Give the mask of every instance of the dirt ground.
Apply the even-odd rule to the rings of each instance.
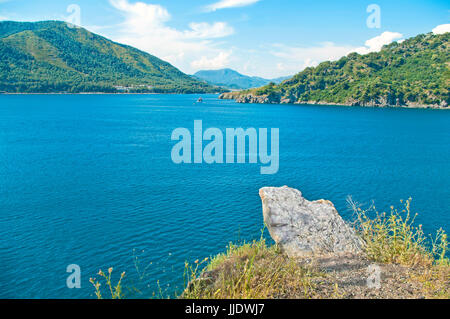
[[[375,264],[362,257],[356,256],[342,256],[340,257],[325,257],[310,259],[299,260],[300,264],[306,267],[311,267],[316,270],[319,269],[324,275],[313,279],[316,294],[312,298],[376,299],[418,299],[429,298],[431,293],[437,293],[432,289],[443,289],[441,280],[438,285],[434,285],[433,282],[428,282],[428,286],[422,279],[424,275],[424,269],[406,267],[398,265]],[[449,289],[450,283],[450,278],[443,284]]]

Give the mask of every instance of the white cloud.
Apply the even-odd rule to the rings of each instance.
[[[449,32],[450,32],[450,24],[443,24],[436,27],[432,30],[433,33],[437,35],[439,34],[443,34]]]
[[[207,6],[205,8],[206,11],[216,11],[222,9],[238,7],[242,7],[250,5],[258,2],[261,0],[222,0]]]
[[[120,11],[124,17],[124,22],[120,24],[116,30],[111,31],[113,40],[130,45],[154,55],[173,64],[185,72],[190,73],[194,72],[193,65],[209,64],[205,61],[215,61],[216,64],[225,63],[226,59],[224,55],[220,55],[223,51],[215,40],[221,38],[228,36],[234,33],[233,28],[224,22],[216,22],[212,23],[200,22],[193,22],[184,30],[180,30],[169,26],[168,23],[171,19],[171,16],[167,9],[160,5],[140,2],[132,3],[128,0],[109,0],[112,6]],[[202,62],[197,61],[199,56],[203,58]],[[192,62],[197,60],[196,64]]]
[[[170,20],[170,15],[168,11],[163,7],[159,5],[148,4],[141,2],[131,3],[126,0],[110,0],[110,3],[117,9],[121,11],[125,15],[126,19],[125,25],[129,28],[137,32],[142,33],[147,31],[147,28],[156,27],[162,27],[164,23]]]
[[[289,74],[294,74],[299,72],[307,67],[312,67],[316,66],[321,62],[331,60],[336,60],[345,55],[351,50],[354,49],[350,46],[340,46],[330,42],[326,42],[321,45],[312,47],[291,47],[281,44],[275,44],[273,49],[270,53],[274,56],[280,59],[280,62],[276,63],[277,72],[275,76],[281,76]]]
[[[321,44],[323,45],[312,47],[290,47],[280,44],[275,44],[274,47],[282,50],[276,51],[272,51],[272,54],[278,57],[289,60],[302,61],[310,65],[315,64],[314,61],[333,60],[337,59],[341,57],[346,53],[353,47],[347,46],[340,46],[335,44],[331,42],[326,42]]]
[[[228,36],[234,33],[234,29],[223,22],[217,22],[212,25],[208,23],[197,23],[193,22],[189,24],[191,30],[183,32],[187,38],[219,38]]]
[[[229,52],[221,52],[216,56],[210,59],[209,59],[205,56],[203,56],[199,59],[192,62],[191,65],[194,69],[207,69],[211,70],[215,69],[219,69],[223,68],[229,63],[229,59],[232,52],[231,51]]]
[[[170,26],[171,16],[167,9],[161,5],[138,2],[133,3],[132,0],[109,0],[113,7],[119,10],[124,17],[124,21],[118,27],[105,31],[113,40],[136,47],[171,63],[185,72],[191,74],[201,69],[216,69],[230,67],[245,74],[272,78],[295,74],[310,66],[316,66],[323,61],[336,60],[352,52],[366,53],[380,50],[382,46],[402,37],[400,33],[386,31],[380,35],[366,41],[364,47],[357,47],[349,45],[340,45],[330,42],[324,43],[310,47],[299,47],[280,44],[270,44],[268,50],[267,45],[249,50],[231,46],[221,39],[234,33],[233,28],[225,22],[192,22],[184,29],[175,28]],[[210,6],[211,11],[231,7],[247,5],[258,2],[258,0],[222,0]]]
[[[401,33],[385,31],[380,35],[366,41],[364,47],[355,47],[348,45],[338,45],[331,42],[325,42],[320,45],[311,47],[293,47],[280,44],[274,44],[270,54],[280,59],[271,63],[273,66],[270,70],[265,66],[261,66],[266,73],[272,74],[272,77],[282,76],[297,73],[308,67],[315,67],[320,63],[326,61],[335,61],[352,52],[356,52],[363,54],[379,51],[383,46],[403,37]]]
[[[360,54],[367,54],[373,52],[377,52],[381,50],[383,46],[392,43],[394,40],[402,38],[404,36],[400,33],[396,32],[385,31],[380,35],[370,39],[365,42],[365,46],[364,47],[360,47],[353,50],[350,52],[356,52]]]

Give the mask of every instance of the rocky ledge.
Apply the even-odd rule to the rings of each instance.
[[[260,189],[259,194],[262,200],[264,221],[271,236],[284,253],[285,252],[289,257],[295,258],[299,257],[332,255],[334,256],[352,254],[356,255],[362,253],[363,249],[363,242],[355,233],[352,227],[346,224],[330,201],[325,200],[309,201],[305,199],[300,191],[295,189],[285,186],[280,188],[272,187],[267,187]]]
[[[343,220],[331,202],[326,200],[308,201],[299,190],[285,187],[263,187],[259,192],[262,202],[264,221],[271,236],[278,245],[267,246],[265,238],[251,243],[245,243],[241,246],[230,244],[226,253],[215,256],[198,277],[195,272],[181,298],[194,299],[209,299],[213,298],[230,299],[249,298],[253,299],[352,298],[362,299],[407,298],[450,298],[450,263],[446,258],[432,263],[424,247],[414,251],[414,257],[410,260],[399,263],[394,262],[398,256],[391,256],[387,259],[381,256],[367,255],[369,251],[373,252],[373,243],[369,237],[360,238],[354,229]],[[412,252],[406,249],[395,252],[401,256]],[[382,250],[390,250],[386,245]]]

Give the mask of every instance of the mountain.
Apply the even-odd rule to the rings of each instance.
[[[5,21],[0,23],[0,92],[41,92],[45,93],[58,92],[139,92],[172,93],[198,93],[217,92],[218,89],[183,73],[168,63],[156,57],[129,46],[116,43],[81,28],[70,26],[65,22],[51,21],[28,23]]]
[[[410,38],[400,43],[396,42],[383,47],[381,51],[362,55],[353,53],[334,62],[325,62],[314,68],[308,68],[279,85],[270,84],[261,88],[239,92],[225,93],[220,98],[235,99],[239,102],[248,103],[287,103],[310,104],[327,104],[373,106],[397,106],[418,107],[422,106],[439,107],[447,107],[450,102],[449,92],[450,82],[450,33],[436,35],[429,33]]]
[[[291,76],[282,76],[284,77],[280,77],[272,79],[270,81],[276,84],[279,84],[286,80],[290,79],[291,78],[293,77]]]
[[[252,77],[244,75],[235,71],[231,69],[222,69],[218,70],[213,70],[199,71],[193,75],[199,79],[203,80],[210,84],[231,89],[247,89],[254,88],[266,85],[272,82],[276,84],[280,83],[284,80],[291,78],[289,77],[284,77],[270,80],[258,77]]]

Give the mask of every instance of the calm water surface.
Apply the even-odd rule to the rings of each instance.
[[[258,239],[262,225],[262,215],[258,189],[263,186],[289,186],[299,188],[308,199],[326,198],[333,201],[344,217],[351,218],[346,202],[347,195],[368,206],[373,200],[380,210],[399,204],[400,199],[413,198],[413,211],[419,213],[418,221],[430,233],[441,227],[450,232],[450,112],[434,110],[348,108],[344,107],[309,106],[246,105],[219,100],[213,95],[204,96],[205,103],[199,105],[194,103],[199,96],[187,95],[3,95],[0,101],[0,298],[94,298],[89,279],[101,268],[114,267],[116,273],[127,271],[126,293],[129,297],[146,298],[156,291],[158,279],[165,294],[172,294],[183,285],[184,260],[192,261],[222,252],[229,241]],[[260,175],[260,165],[176,165],[171,160],[171,132],[178,127],[193,129],[193,120],[203,120],[203,127],[234,128],[280,128],[280,169],[277,175]],[[66,266],[77,263],[82,269],[82,289],[66,289]]]

